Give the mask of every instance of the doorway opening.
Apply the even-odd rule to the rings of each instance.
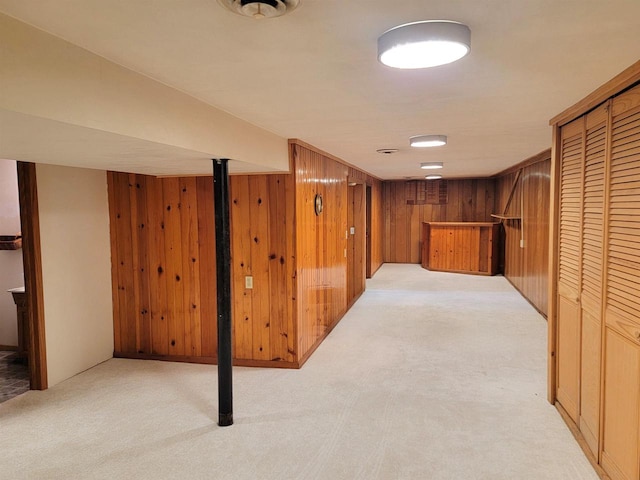
[[[371,185],[366,184],[366,229],[365,233],[366,239],[366,278],[368,279],[372,278],[372,240],[371,236],[372,224],[372,189]]]
[[[38,205],[35,164],[9,160],[0,160],[0,403],[31,389],[42,390],[47,388],[42,282]]]
[[[25,302],[24,277],[19,197],[16,162],[12,160],[0,160],[0,403],[23,393],[29,389],[28,344],[24,311]]]

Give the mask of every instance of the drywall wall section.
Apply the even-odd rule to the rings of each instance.
[[[12,296],[7,290],[13,288],[24,286],[22,255],[22,250],[18,250],[0,250],[0,346],[5,347],[9,346],[14,347],[18,345],[16,308]],[[20,215],[16,165],[15,161],[0,159],[0,235],[14,235],[20,232]]]
[[[48,377],[50,387],[113,356],[113,332],[109,220],[106,172],[102,171],[38,164],[36,171],[39,205],[44,307]]]

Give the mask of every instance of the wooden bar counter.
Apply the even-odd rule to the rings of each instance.
[[[422,224],[422,267],[429,270],[486,275],[496,275],[498,268],[498,235],[500,223],[486,222],[431,222]]]

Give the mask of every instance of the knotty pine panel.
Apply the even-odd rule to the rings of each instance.
[[[523,167],[506,215],[521,216],[522,220],[507,220],[503,222],[504,276],[545,316],[548,308],[548,252],[550,186],[551,153],[549,151],[539,157],[538,161]],[[497,178],[497,209],[495,213],[503,213],[514,182],[518,176],[517,169]],[[519,246],[522,238],[524,247]]]
[[[393,263],[421,263],[421,226],[423,222],[492,222],[491,214],[495,212],[495,179],[481,179],[447,180],[447,202],[441,205],[431,204],[410,204],[416,201],[417,192],[426,189],[427,181],[382,181],[383,241],[383,261]]]
[[[292,141],[290,148],[295,170],[297,281],[297,296],[298,355],[303,360],[319,343],[347,310],[347,260],[345,254],[347,247],[347,189],[348,167],[318,152]],[[323,212],[317,216],[314,208],[316,193],[323,196]]]
[[[207,358],[212,361],[217,351],[216,341],[215,266],[212,181],[208,179],[182,178],[170,178],[160,179],[142,175],[108,172],[108,182],[111,217],[112,266],[114,291],[115,355],[186,359]]]
[[[294,178],[292,174],[272,174],[268,175],[239,175],[230,177],[232,266],[232,282],[234,358],[262,365],[266,365],[285,362],[293,364],[297,362],[295,316],[294,309],[296,276]],[[254,288],[246,289],[246,276],[252,276]]]
[[[241,175],[230,177],[232,273],[233,349],[235,363],[245,365],[300,366],[343,315],[347,307],[347,182],[350,167],[307,146],[292,144],[293,174]],[[214,208],[212,177],[184,178],[158,178],[140,175],[109,172],[114,300],[115,356],[215,363],[217,354]],[[371,187],[371,240],[370,269],[374,273],[382,263],[382,182],[356,169],[351,169],[351,175]],[[316,217],[313,207],[316,193],[323,194],[324,212]],[[245,276],[253,276],[253,289],[246,289]]]

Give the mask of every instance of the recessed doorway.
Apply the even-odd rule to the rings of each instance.
[[[0,403],[23,393],[29,389],[28,350],[28,334],[25,330],[24,300],[24,278],[18,181],[17,176],[17,163],[12,160],[0,160]]]

